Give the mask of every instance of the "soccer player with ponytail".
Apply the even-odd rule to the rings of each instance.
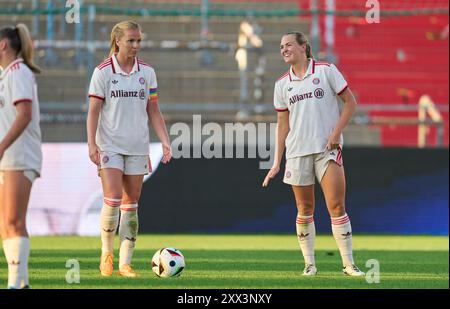
[[[26,225],[26,216],[29,198],[33,182],[40,175],[42,163],[41,140],[41,135],[39,123],[39,107],[36,82],[34,74],[42,72],[33,62],[33,44],[27,28],[24,24],[19,24],[15,27],[5,27],[0,29],[0,65],[2,69],[0,76],[0,231],[3,242],[3,249],[8,265],[8,288],[14,289],[29,288],[28,269],[28,261],[30,250],[30,245]]]
[[[275,82],[274,103],[278,115],[276,145],[274,163],[263,182],[263,187],[267,186],[269,182],[279,171],[283,153],[286,148],[286,168],[283,181],[292,186],[298,212],[296,220],[297,237],[305,260],[304,276],[316,276],[317,270],[315,261],[314,244],[316,234],[313,215],[315,206],[314,191],[315,177],[320,183],[330,216],[332,231],[342,257],[343,273],[352,276],[365,276],[354,263],[352,251],[352,229],[345,205],[345,177],[342,156],[343,137],[342,132],[355,110],[357,103],[343,76],[333,64],[317,61],[313,58],[310,45],[305,35],[300,32],[287,32],[281,39],[280,51],[284,61],[290,65],[290,69]],[[338,99],[344,103],[343,111],[339,113]]]
[[[115,233],[118,226],[120,242],[119,257],[119,275],[127,277],[137,277],[131,265],[131,261],[138,231],[138,206],[144,175],[151,172],[149,156],[149,136],[148,121],[150,120],[163,147],[163,163],[167,163],[171,158],[170,142],[165,123],[158,106],[156,74],[153,68],[137,57],[141,42],[141,28],[136,22],[125,21],[114,25],[111,34],[111,48],[109,57],[94,69],[89,91],[89,107],[87,125],[89,155],[92,162],[98,166],[103,188],[104,200],[101,212],[101,231],[102,251],[100,265],[100,271],[103,276],[111,276],[113,272],[113,246]]]

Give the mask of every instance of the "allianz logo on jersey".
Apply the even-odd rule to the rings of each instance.
[[[310,98],[313,98],[313,93],[311,92],[306,92],[308,93],[298,94],[291,96],[289,100],[290,104],[291,105],[303,100]]]
[[[324,97],[325,93],[325,92],[322,88],[318,88],[313,91],[315,92],[309,92],[301,94],[297,94],[290,97],[289,99],[290,105],[292,105],[300,101],[313,98],[313,94],[316,99],[321,99]]]
[[[139,91],[135,91],[115,90],[111,90],[111,94],[110,97],[113,98],[138,98],[142,99],[142,100],[146,98],[146,93],[144,89],[140,89]]]

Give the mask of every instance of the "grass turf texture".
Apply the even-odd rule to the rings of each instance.
[[[100,238],[82,237],[32,237],[31,242],[32,248],[30,260],[30,282],[33,289],[46,288],[93,288],[100,289],[111,288],[150,289],[167,288],[215,288],[219,289],[236,288],[281,288],[288,289],[311,288],[361,288],[366,289],[389,288],[449,288],[449,237],[419,236],[355,236],[353,246],[356,263],[364,272],[370,269],[364,265],[368,259],[378,259],[380,266],[380,284],[368,284],[365,279],[345,276],[341,272],[340,256],[333,238],[329,236],[318,236],[316,240],[316,263],[319,271],[316,277],[302,277],[303,261],[295,236],[285,235],[139,235],[133,261],[138,278],[122,278],[117,275],[118,251],[115,252],[115,269],[113,277],[101,277],[98,270],[100,250]],[[157,249],[170,246],[175,247],[183,252],[186,260],[186,268],[179,278],[158,278],[152,273],[150,264],[153,254]],[[65,262],[70,259],[77,259],[80,264],[80,284],[68,284],[65,279],[68,269]],[[0,284],[6,286],[7,276],[7,267],[3,253],[0,258]],[[115,248],[118,248],[117,236]]]

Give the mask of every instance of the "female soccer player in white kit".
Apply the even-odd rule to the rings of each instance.
[[[40,69],[33,63],[33,45],[27,28],[24,24],[20,24],[15,27],[7,27],[0,29],[0,65],[3,69],[0,74],[0,231],[3,242],[3,249],[8,265],[8,287],[14,289],[29,288],[28,271],[28,261],[30,250],[30,244],[26,227],[26,213],[33,181],[40,175],[42,163],[41,140],[41,134],[39,124],[39,106],[35,78],[33,73],[40,73]]]
[[[305,261],[304,275],[314,276],[317,272],[314,252],[315,230],[313,215],[314,211],[314,185],[316,177],[320,183],[331,218],[332,231],[342,258],[344,275],[359,276],[365,275],[355,265],[352,254],[352,232],[349,218],[345,209],[345,178],[341,151],[343,143],[342,131],[349,121],[356,108],[356,101],[343,76],[333,64],[313,60],[311,48],[305,35],[300,32],[287,32],[281,39],[281,54],[285,62],[291,65],[289,70],[276,81],[274,93],[274,105],[278,112],[276,144],[274,163],[264,180],[263,187],[267,186],[269,182],[279,171],[282,156],[286,147],[286,170],[284,176],[284,182],[292,186],[298,211],[296,226],[298,239]],[[344,103],[343,111],[339,113],[338,96]]]
[[[101,229],[102,251],[100,265],[100,271],[103,276],[111,276],[113,272],[113,243],[120,216],[119,236],[120,240],[119,263],[119,275],[133,278],[137,275],[130,265],[138,230],[138,206],[144,175],[151,172],[149,156],[149,133],[148,124],[149,118],[163,148],[163,163],[167,163],[171,158],[170,142],[165,123],[158,106],[156,77],[154,69],[137,57],[141,42],[141,28],[136,22],[126,21],[114,25],[111,34],[111,48],[109,58],[94,69],[89,91],[90,102],[87,123],[89,154],[91,161],[98,166],[103,188],[104,200],[101,216]]]

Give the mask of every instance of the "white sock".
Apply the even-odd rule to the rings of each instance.
[[[100,218],[101,224],[101,232],[102,250],[102,254],[107,253],[113,253],[115,232],[116,232],[119,220],[120,213],[119,208],[121,203],[121,199],[113,199],[105,197],[102,209]]]
[[[12,288],[19,289],[29,284],[28,277],[28,260],[30,252],[30,243],[28,238],[20,236],[6,239],[3,242],[3,250],[4,250],[8,265],[8,287]]]
[[[119,269],[125,264],[131,264],[131,261],[135,246],[136,239],[138,231],[138,216],[137,212],[138,208],[138,204],[125,204],[120,206],[121,213],[119,231],[120,242],[119,263]]]
[[[296,228],[298,241],[306,264],[310,264],[315,265],[315,260],[314,245],[316,233],[313,215],[307,216],[298,215],[296,221]]]
[[[350,220],[347,214],[340,217],[331,218],[333,235],[335,239],[341,255],[343,264],[345,266],[354,264],[352,253],[352,232]]]

